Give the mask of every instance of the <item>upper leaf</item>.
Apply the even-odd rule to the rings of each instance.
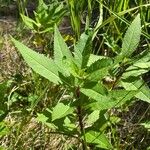
[[[88,89],[82,88],[80,89],[81,93],[82,93],[90,98],[95,100],[99,102],[100,102],[100,104],[102,109],[107,109],[112,107],[114,105],[110,104],[110,97],[105,96],[100,93],[99,93],[96,91],[92,89]]]
[[[141,30],[141,24],[140,15],[138,14],[129,27],[125,35],[123,40],[122,49],[121,53],[117,56],[117,61],[121,61],[123,58],[128,57],[132,54],[137,47],[140,40]]]
[[[18,49],[29,66],[36,72],[42,76],[46,78],[50,81],[57,84],[61,81],[58,75],[58,68],[57,66],[52,59],[48,58],[47,57],[32,50],[23,44],[13,38],[12,39],[12,40],[15,45]]]
[[[96,61],[107,58],[108,57],[96,55],[92,54],[90,54],[89,60],[87,66],[89,66]]]
[[[66,65],[65,64],[66,60],[69,61],[73,61],[73,57],[69,49],[64,41],[64,40],[61,35],[56,25],[55,25],[54,40],[54,60],[57,65],[58,65],[60,70],[65,73],[68,74],[68,69]]]
[[[82,69],[86,67],[90,56],[91,48],[91,36],[87,35],[84,33],[83,33],[80,38],[80,39],[76,45],[75,44],[74,52],[76,63],[78,66],[78,67]]]
[[[140,15],[138,14],[137,16],[131,24],[127,31],[123,40],[122,49],[122,53],[121,51],[122,55],[123,55],[127,57],[131,55],[137,47],[140,40],[141,30],[141,24]]]
[[[100,69],[107,67],[109,70],[110,66],[110,64],[111,66],[113,62],[112,61],[110,58],[101,58],[103,59],[99,59],[90,65],[87,69],[87,73],[91,73]]]
[[[69,49],[64,41],[64,40],[61,35],[56,25],[55,25],[54,40],[54,59],[56,63],[62,63],[62,60],[65,56],[67,59],[71,59],[73,58],[71,53]]]

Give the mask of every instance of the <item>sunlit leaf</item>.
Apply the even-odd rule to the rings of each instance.
[[[52,121],[62,118],[68,115],[69,113],[70,115],[73,111],[73,109],[68,105],[64,105],[63,103],[59,103],[53,108],[52,115]]]
[[[140,124],[142,125],[147,129],[148,129],[149,132],[150,130],[150,121],[146,121],[148,122],[142,123]]]
[[[3,136],[7,135],[10,131],[10,130],[5,122],[0,122],[0,138]]]
[[[96,61],[103,59],[106,59],[108,57],[96,55],[92,54],[90,54],[89,60],[87,66],[89,66]]]
[[[141,30],[141,24],[140,15],[138,14],[129,27],[124,37],[122,47],[121,53],[118,55],[115,61],[117,61],[117,62],[122,60],[122,59],[126,57],[130,57],[130,56],[134,51],[137,47],[140,40]]]
[[[85,135],[85,136],[87,143],[91,143],[96,144],[97,147],[107,149],[109,150],[112,149],[112,145],[110,144],[108,139],[107,138],[103,133],[92,131],[88,131]]]
[[[32,19],[22,14],[20,14],[23,21],[27,27],[33,30],[35,30],[35,26],[40,27],[41,25],[41,24],[36,22]]]
[[[55,24],[54,40],[54,59],[55,63],[59,66],[59,70],[61,70],[61,72],[68,76],[69,76],[68,64],[66,64],[67,62],[71,63],[72,60],[73,62],[73,57],[69,49],[64,41],[64,40],[61,35],[56,25]]]
[[[69,49],[64,41],[64,40],[61,35],[56,25],[55,25],[54,40],[54,59],[56,63],[58,63],[62,64],[62,61],[65,56],[68,60],[71,60],[73,58],[71,53]]]
[[[130,100],[136,95],[137,91],[135,90],[129,90],[131,91],[123,90],[113,90],[108,93],[109,94],[105,96],[98,92],[93,89],[86,89],[82,88],[81,91],[84,94],[92,99],[93,99],[97,102],[94,102],[91,104],[90,103],[89,106],[91,105],[92,106],[90,107],[95,107],[95,110],[100,109],[100,110],[113,108],[114,107],[118,107],[124,104],[125,102],[126,104],[126,101]]]
[[[113,62],[112,61],[110,58],[101,58],[103,59],[98,59],[98,60],[94,62],[88,67],[86,72],[88,73],[92,73],[93,72],[101,69],[107,67],[109,69]]]
[[[42,114],[38,113],[37,116],[37,118],[36,119],[42,123],[46,125],[50,128],[52,129],[56,129],[55,125],[47,121],[50,120],[48,119],[50,118],[45,115],[41,113]]]
[[[123,40],[121,55],[125,56],[126,57],[130,56],[134,51],[137,47],[140,40],[141,30],[141,24],[140,15],[137,15],[137,16],[133,21],[129,27],[127,31]]]
[[[59,77],[58,74],[58,70],[59,70],[57,66],[52,59],[49,58],[32,50],[23,44],[13,38],[12,39],[12,40],[15,45],[20,52],[27,63],[33,70],[42,76],[46,78],[50,81],[57,84],[60,82],[61,82]]]
[[[76,45],[75,44],[74,52],[76,63],[77,64],[79,68],[83,68],[86,67],[90,56],[91,50],[91,36],[87,35],[84,33],[83,33],[80,38],[80,39]]]
[[[150,90],[148,86],[146,84],[142,79],[138,79],[133,81],[129,78],[130,79],[126,79],[126,80],[121,82],[123,86],[126,90],[136,90],[140,91],[134,96],[137,97],[139,99],[150,103]]]

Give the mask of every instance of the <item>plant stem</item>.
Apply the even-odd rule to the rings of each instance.
[[[80,130],[82,136],[83,134],[84,139],[82,139],[82,148],[83,150],[87,150],[87,145],[85,135],[84,127],[83,123],[82,110],[81,106],[78,106],[77,109],[77,115],[78,115]]]
[[[86,141],[84,128],[83,119],[82,109],[80,101],[80,87],[78,86],[75,91],[75,96],[77,101],[79,102],[77,106],[77,114],[79,122],[80,132],[81,134],[79,135],[83,136],[83,139],[81,139],[82,143],[82,148],[83,150],[87,150],[87,145]],[[80,140],[80,137],[79,138]]]

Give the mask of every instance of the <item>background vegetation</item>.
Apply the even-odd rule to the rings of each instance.
[[[26,0],[0,0],[0,101],[0,149],[14,149],[18,150],[23,149],[27,150],[30,149],[79,149],[140,150],[149,150],[150,132],[150,77],[149,73],[150,67],[150,46],[149,42],[150,36],[150,9],[150,5],[148,0],[89,0],[36,0],[32,1]]]

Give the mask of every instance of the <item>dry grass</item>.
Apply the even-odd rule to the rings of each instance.
[[[28,117],[23,119],[24,118],[14,118],[14,116],[8,115],[10,116],[6,118],[5,121],[7,123],[10,130],[9,134],[0,139],[0,145],[6,148],[6,149],[21,150],[27,150],[31,149],[38,150],[61,150],[65,149],[70,146],[70,147],[75,144],[76,146],[78,143],[78,141],[74,138],[68,138],[65,136],[60,134],[56,134],[52,132],[49,128],[37,122],[35,118],[31,117],[33,118],[29,120],[26,119],[30,119]]]

